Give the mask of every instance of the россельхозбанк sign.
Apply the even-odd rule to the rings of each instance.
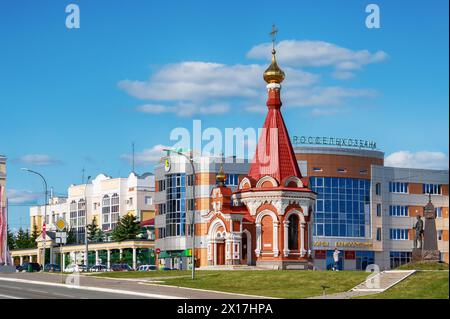
[[[376,143],[377,142],[353,138],[324,137],[302,136],[293,136],[293,144],[296,145],[306,144],[323,145],[337,146],[344,147],[350,147],[370,149],[374,150],[377,148]]]

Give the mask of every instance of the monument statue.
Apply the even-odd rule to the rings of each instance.
[[[438,249],[437,237],[436,222],[435,223],[436,215],[434,206],[431,201],[431,194],[429,194],[429,200],[427,204],[424,209],[425,224],[419,216],[417,216],[417,221],[414,227],[416,233],[414,239],[414,247],[412,253],[412,261],[429,261],[438,262],[440,259],[440,253]],[[417,247],[418,241],[420,244],[420,248]]]
[[[420,215],[417,215],[417,221],[413,229],[415,230],[414,242],[413,243],[414,248],[422,248],[423,244],[423,239],[424,225],[423,220],[422,220]],[[418,247],[418,242],[420,245],[420,247]]]

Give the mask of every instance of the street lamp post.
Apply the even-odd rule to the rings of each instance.
[[[196,202],[196,195],[195,191],[196,189],[195,180],[196,175],[193,156],[192,155],[188,156],[180,151],[168,149],[164,149],[163,151],[170,153],[172,152],[184,157],[190,162],[193,174],[193,204],[194,202],[191,224],[192,249],[192,271],[191,278],[195,280],[195,224]]]
[[[44,209],[43,233],[44,237],[43,238],[43,261],[42,266],[43,264],[43,269],[45,269],[46,246],[46,228],[47,210],[48,188],[46,180],[43,175],[35,171],[26,168],[22,168],[22,170],[38,175],[42,180],[44,185],[45,192]]]
[[[85,186],[84,192],[85,208],[85,259],[84,257],[86,266],[88,269],[88,236],[87,232],[88,220],[88,203],[86,194],[87,188],[88,183],[91,178],[91,176],[88,176]]]

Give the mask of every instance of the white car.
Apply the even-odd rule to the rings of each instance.
[[[137,268],[137,271],[152,271],[157,270],[157,267],[154,265],[142,265]]]
[[[87,270],[87,267],[84,265],[71,264],[65,268],[64,271],[67,272],[83,272]]]

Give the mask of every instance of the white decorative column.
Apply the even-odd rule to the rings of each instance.
[[[136,248],[132,248],[132,252],[133,264],[133,269],[136,269],[137,263],[137,258],[136,254],[137,250]]]
[[[63,272],[64,271],[66,267],[65,266],[65,253],[63,253],[61,254],[62,262],[62,267],[61,271]]]
[[[20,261],[19,260],[21,266],[23,263],[23,256],[21,256],[19,257]]]
[[[279,253],[278,242],[278,233],[279,223],[278,221],[274,221],[273,224],[273,253],[274,257],[278,257]]]
[[[110,249],[107,249],[107,268],[110,269],[110,261],[111,253]]]
[[[283,222],[284,230],[284,244],[283,253],[284,257],[288,257],[290,251],[288,247],[288,238],[289,226],[289,222],[290,221],[286,220]]]
[[[33,262],[33,256],[31,255],[27,256],[29,257],[29,262]]]
[[[259,257],[261,253],[262,248],[261,247],[261,241],[262,243],[261,234],[261,223],[256,222],[256,247],[255,251],[256,257]]]
[[[98,250],[95,250],[95,264],[96,266],[99,262],[99,254]]]
[[[305,244],[304,240],[305,228],[306,224],[305,222],[301,222],[300,233],[301,240],[300,243],[300,256],[302,257],[304,256],[306,251],[305,250]]]
[[[119,260],[122,261],[123,253],[123,249],[119,249]]]

